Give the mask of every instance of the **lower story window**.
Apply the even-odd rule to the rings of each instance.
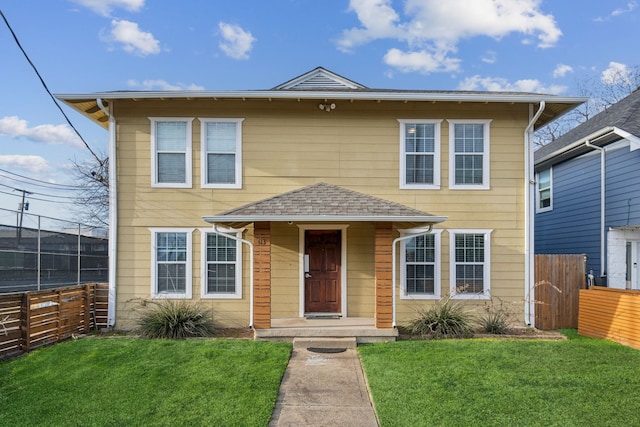
[[[221,233],[216,233],[208,231],[203,231],[203,247],[204,273],[202,279],[202,298],[242,298],[241,254],[241,243],[238,241]],[[240,237],[240,232],[236,230],[230,230],[228,234],[234,237]]]
[[[451,259],[450,263],[451,275],[451,287],[450,292],[452,297],[463,298],[489,298],[490,286],[490,236],[491,230],[449,230],[450,236]]]
[[[192,230],[176,229],[151,229],[152,235],[152,297],[159,298],[191,298],[191,284],[192,280],[191,261],[191,240]]]
[[[401,297],[408,299],[435,299],[440,298],[440,271],[439,267],[440,263],[440,230],[436,230],[430,234],[423,234],[403,241],[402,252],[403,269],[401,271],[402,290]],[[416,229],[403,231],[402,234],[416,234],[423,230]]]

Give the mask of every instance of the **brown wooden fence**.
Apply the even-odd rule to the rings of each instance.
[[[87,333],[94,329],[107,327],[108,284],[88,284],[83,285],[44,291],[7,294],[0,294],[0,358],[10,357],[42,346],[69,338],[76,334]]]
[[[578,333],[589,337],[609,339],[640,350],[640,291],[615,289],[600,287],[592,287],[580,291],[580,309],[578,327]]]
[[[551,254],[536,254],[535,259],[535,282],[534,286],[535,324],[536,328],[549,330],[561,328],[578,328],[579,290],[586,288],[586,259],[584,254]]]

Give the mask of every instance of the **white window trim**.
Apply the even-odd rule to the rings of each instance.
[[[152,240],[151,243],[151,292],[150,294],[153,299],[192,299],[192,286],[193,282],[192,267],[192,236],[194,228],[184,229],[186,228],[149,228]],[[186,274],[185,293],[157,293],[157,261],[156,234],[165,232],[172,233],[186,233],[187,241],[186,243],[187,247],[185,274]]]
[[[201,125],[200,139],[201,151],[201,188],[220,188],[235,189],[242,188],[242,126],[243,118],[199,118]],[[207,183],[207,158],[206,135],[206,123],[236,123],[236,138],[235,161],[235,182],[226,184],[218,183]]]
[[[149,117],[151,124],[151,130],[150,134],[151,144],[151,186],[158,188],[192,188],[192,124],[193,118],[177,117]],[[185,183],[159,183],[157,179],[157,160],[156,125],[158,122],[182,122],[186,123],[186,134],[185,169]]]
[[[449,243],[450,261],[450,298],[455,299],[466,299],[487,300],[491,299],[491,281],[490,283],[491,257],[490,249],[491,247],[491,238],[492,229],[448,229],[450,239]],[[484,273],[483,275],[484,289],[482,294],[474,294],[456,293],[456,281],[455,236],[458,234],[484,234]]]
[[[442,119],[398,119],[400,126],[399,132],[400,146],[400,189],[440,189],[441,181],[441,125]],[[419,124],[434,124],[434,137],[435,141],[434,148],[434,180],[433,184],[407,184],[406,179],[406,151],[405,126],[412,123]]]
[[[213,232],[212,228],[201,228],[201,299],[242,299],[243,276],[242,242],[235,239],[236,245],[236,291],[233,293],[207,293],[207,234],[221,234]],[[241,239],[244,229],[237,229],[222,227],[218,227],[218,231],[232,235]]]
[[[491,119],[474,119],[470,120],[458,119],[446,119],[449,123],[449,188],[457,190],[490,190],[490,127]],[[465,184],[459,185],[455,184],[455,133],[454,129],[456,124],[484,124],[484,136],[483,167],[483,184]]]
[[[549,171],[549,185],[550,199],[550,203],[549,207],[543,207],[545,208],[540,207],[541,198],[540,197],[541,192],[539,174],[539,173],[543,171],[536,173],[536,213],[540,213],[549,211],[553,210],[553,169],[551,167],[547,169],[543,169]]]
[[[435,251],[434,266],[434,295],[424,294],[419,294],[407,293],[406,288],[406,243],[408,240],[401,241],[400,258],[401,256],[400,265],[401,266],[400,277],[401,289],[400,298],[406,300],[439,300],[441,297],[441,290],[442,286],[441,281],[441,235],[443,231],[442,229],[433,229],[430,234],[434,234],[434,247]],[[401,236],[420,233],[426,231],[423,229],[406,229],[402,230],[398,230]]]

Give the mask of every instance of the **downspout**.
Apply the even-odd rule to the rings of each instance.
[[[528,326],[535,327],[535,320],[532,316],[534,303],[534,270],[533,266],[535,261],[534,256],[534,218],[535,212],[533,200],[535,182],[532,139],[533,127],[545,108],[546,102],[541,100],[538,110],[532,118],[524,131],[525,153],[525,240],[525,292],[524,321]],[[533,105],[529,104],[530,116],[533,111]]]
[[[116,165],[116,120],[104,105],[101,98],[97,98],[96,101],[98,106],[105,114],[109,119],[109,124],[108,128],[109,134],[109,229],[109,235],[108,252],[109,256],[108,299],[108,306],[107,327],[114,327],[116,319],[116,276],[117,254],[117,181],[116,176],[117,172]]]
[[[250,301],[249,328],[253,328],[254,320],[254,247],[253,243],[245,239],[223,232],[218,229],[218,224],[214,223],[212,225],[214,233],[218,234],[236,241],[240,242],[249,246],[250,262]]]
[[[585,142],[585,146],[600,151],[600,184],[601,188],[600,201],[600,275],[603,276],[606,269],[605,266],[605,209],[606,187],[605,189],[606,181],[606,158],[605,156],[606,152],[605,148],[594,145],[587,140]]]
[[[392,327],[396,329],[396,244],[401,241],[430,234],[433,228],[433,224],[429,224],[427,229],[423,232],[415,234],[411,234],[404,236],[400,236],[393,240],[392,245]]]

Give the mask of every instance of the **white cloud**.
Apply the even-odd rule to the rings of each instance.
[[[462,80],[458,87],[459,90],[478,91],[476,90],[506,92],[524,92],[533,93],[556,94],[561,94],[567,90],[566,86],[557,85],[545,86],[539,80],[533,79],[525,79],[510,83],[507,79],[494,77],[483,77],[476,75]]]
[[[572,67],[568,65],[564,64],[558,64],[554,70],[553,73],[553,77],[556,78],[564,77],[567,74],[574,71]]]
[[[481,57],[481,61],[490,64],[494,64],[497,60],[497,53],[494,51],[488,51]]]
[[[183,83],[171,84],[161,79],[151,79],[140,81],[135,80],[131,79],[127,83],[129,87],[140,88],[143,90],[161,90],[166,91],[189,90],[204,90],[204,87],[194,84],[185,84]]]
[[[137,23],[125,20],[111,20],[112,29],[109,36],[102,39],[105,41],[119,43],[126,52],[142,56],[160,53],[159,43],[154,37],[152,33],[141,31]]]
[[[344,30],[337,43],[338,50],[349,52],[361,45],[380,39],[392,39],[407,45],[405,55],[416,60],[416,52],[422,53],[424,65],[410,67],[417,70],[435,69],[450,72],[452,63],[459,64],[460,60],[450,56],[457,51],[457,44],[462,40],[482,36],[486,36],[499,39],[513,33],[519,33],[526,37],[524,43],[530,43],[529,37],[537,37],[538,47],[545,48],[554,46],[562,34],[552,15],[545,14],[540,10],[541,0],[406,0],[404,12],[406,19],[402,20],[397,11],[393,9],[392,0],[351,0],[349,10],[356,13],[362,27]],[[394,53],[388,52],[386,57],[393,59],[398,57],[398,48],[394,48]],[[434,66],[433,59],[444,61],[440,66]]]
[[[628,2],[625,8],[618,8],[612,11],[608,16],[604,17],[598,17],[594,19],[594,21],[601,22],[608,21],[615,17],[625,14],[629,13],[636,9],[638,5],[637,1],[633,0]]]
[[[109,16],[112,10],[117,8],[121,8],[131,12],[137,12],[144,6],[145,0],[70,0],[75,3],[85,7],[93,11],[94,12],[104,16]]]
[[[239,26],[222,22],[219,22],[219,29],[223,39],[219,45],[220,49],[228,56],[235,59],[243,60],[249,58],[248,54],[256,40],[250,32],[246,31]]]
[[[601,76],[601,80],[603,84],[612,85],[622,83],[626,85],[633,85],[633,74],[631,69],[627,65],[620,63],[611,61],[607,69],[602,72]]]
[[[32,174],[36,174],[51,170],[47,162],[43,157],[34,155],[0,155],[0,166],[9,167],[13,170],[19,169]]]
[[[85,147],[74,131],[68,125],[54,125],[48,124],[29,127],[27,121],[19,118],[18,116],[7,116],[0,119],[0,135],[7,136],[13,138],[25,138],[31,141],[52,145],[70,145],[76,147]]]
[[[384,57],[385,63],[403,72],[419,72],[423,73],[453,71],[458,71],[460,60],[453,58],[442,57],[441,52],[431,53],[424,50],[408,52],[403,52],[395,48],[389,50]]]

